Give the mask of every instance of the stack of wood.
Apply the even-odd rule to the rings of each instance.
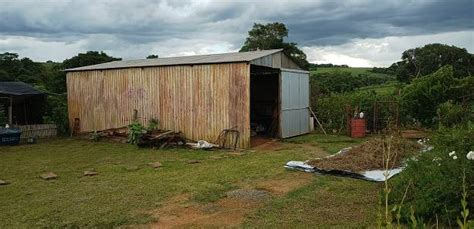
[[[114,128],[101,131],[98,131],[97,134],[99,134],[101,138],[106,138],[110,140],[118,142],[125,143],[128,141],[128,127],[126,126],[124,127]]]
[[[169,131],[159,130],[155,130],[144,134],[140,137],[137,145],[140,147],[155,147],[161,149],[162,149],[168,146],[184,146],[186,143],[186,139],[181,136],[180,132]]]

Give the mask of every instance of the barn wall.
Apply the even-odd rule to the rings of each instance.
[[[214,143],[222,129],[237,127],[241,135],[239,146],[245,148],[250,147],[250,98],[250,65],[246,63],[230,63],[228,64],[196,65],[192,66],[173,66],[87,71],[67,73],[69,121],[72,125],[75,118],[80,118],[80,128],[83,132],[121,127],[128,125],[132,119],[134,109],[138,110],[138,119],[145,124],[152,118],[158,119],[161,128],[170,130],[181,131],[186,138],[197,140],[203,139]]]

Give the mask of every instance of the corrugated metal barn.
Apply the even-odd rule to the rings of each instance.
[[[71,126],[78,120],[80,132],[85,132],[122,127],[131,123],[135,112],[138,119],[145,124],[152,118],[159,120],[160,128],[182,132],[184,137],[194,140],[205,140],[214,143],[223,129],[237,129],[240,134],[239,147],[248,148],[251,144],[251,136],[261,135],[271,137],[287,138],[309,132],[309,72],[304,71],[280,50],[265,50],[260,51],[152,59],[123,61],[118,61],[66,70],[67,74],[68,109]]]

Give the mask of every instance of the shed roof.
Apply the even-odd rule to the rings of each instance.
[[[44,93],[36,89],[30,85],[22,82],[0,82],[0,94],[11,95],[15,96],[30,95],[40,95],[44,94]]]
[[[122,68],[145,67],[162,66],[177,65],[200,64],[220,63],[239,62],[247,62],[282,51],[284,49],[273,49],[271,50],[266,50],[245,52],[227,53],[220,54],[198,55],[191,56],[173,57],[150,59],[129,60],[117,61],[75,68],[67,69],[64,71],[77,71],[98,70],[111,69]]]

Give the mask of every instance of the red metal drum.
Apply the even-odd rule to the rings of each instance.
[[[354,138],[360,138],[365,137],[366,133],[366,120],[364,119],[352,119],[351,122],[351,137]]]

